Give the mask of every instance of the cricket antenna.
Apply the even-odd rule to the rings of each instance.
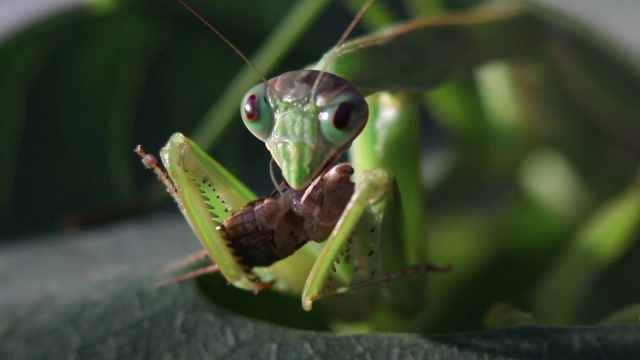
[[[329,54],[327,59],[320,70],[320,72],[315,81],[311,90],[311,94],[310,99],[314,99],[317,88],[322,78],[330,64],[334,61],[337,55],[337,50],[346,40],[352,32],[355,27],[361,20],[368,9],[373,3],[376,0],[368,0],[360,9],[344,32],[336,44],[333,49]]]
[[[203,23],[219,37],[233,50],[252,68],[253,68],[263,81],[263,82],[268,84],[267,80],[260,70],[229,40],[219,31],[214,27],[198,13],[183,0],[176,0],[197,18]]]

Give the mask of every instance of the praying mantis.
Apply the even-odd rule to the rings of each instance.
[[[364,128],[369,116],[368,104],[358,90],[345,79],[322,70],[306,70],[287,73],[258,85],[249,91],[242,103],[242,117],[249,130],[266,144],[281,172],[289,191],[281,195],[273,215],[249,213],[254,217],[272,217],[273,229],[267,239],[258,239],[250,233],[252,249],[234,247],[238,242],[228,236],[232,224],[221,224],[231,211],[247,212],[245,204],[253,205],[255,196],[234,177],[208,157],[192,142],[181,134],[174,135],[160,153],[170,180],[155,164],[155,159],[144,153],[140,147],[135,150],[143,157],[146,166],[155,170],[164,182],[191,226],[215,263],[210,271],[220,271],[230,283],[237,287],[256,292],[271,286],[271,279],[278,279],[279,287],[299,291],[285,280],[286,264],[274,269],[261,269],[289,255],[310,240],[327,243],[318,257],[302,290],[303,309],[310,310],[314,301],[330,294],[343,293],[360,286],[418,272],[449,270],[432,264],[421,264],[403,268],[396,267],[396,272],[387,272],[375,277],[376,268],[368,263],[367,256],[379,263],[391,254],[407,253],[401,241],[389,246],[381,246],[384,237],[401,239],[408,235],[402,232],[404,218],[389,214],[402,214],[398,189],[392,172],[381,166],[360,173],[356,187],[348,178],[354,172],[350,165],[335,163]],[[329,292],[325,291],[332,272],[340,274],[348,271],[345,264],[337,271],[334,262],[339,261],[342,250],[343,262],[353,261],[359,269],[345,276],[346,285]],[[335,172],[347,175],[337,176],[348,188],[322,187],[324,178]],[[280,236],[282,219],[292,216],[303,219],[287,226],[286,233]],[[371,277],[354,284],[351,278],[365,267]],[[419,231],[415,231],[413,243],[419,244]],[[308,234],[299,235],[299,228],[309,228]],[[321,219],[325,208],[332,214],[325,219]],[[276,250],[286,247],[291,248],[283,255]],[[385,260],[385,268],[399,262]],[[266,252],[270,254],[254,256],[253,252]],[[306,239],[299,244],[287,244],[298,241],[302,237]],[[383,225],[382,221],[392,222],[393,226]],[[265,204],[270,198],[258,200]],[[237,214],[231,219],[243,218]]]
[[[224,276],[232,285],[248,290],[259,291],[272,285],[272,280],[279,279],[273,286],[303,293],[303,308],[310,309],[313,301],[319,298],[326,280],[331,274],[334,262],[353,232],[363,233],[377,221],[384,222],[376,232],[376,240],[369,240],[367,246],[373,246],[383,258],[383,272],[406,268],[425,261],[424,223],[418,215],[411,222],[404,218],[403,213],[422,213],[422,206],[417,131],[417,111],[413,104],[415,96],[406,92],[422,91],[438,86],[449,73],[465,69],[492,58],[526,54],[535,50],[540,41],[541,25],[528,13],[512,7],[485,9],[432,21],[413,21],[394,28],[345,43],[311,67],[319,73],[305,73],[301,81],[311,94],[301,96],[313,98],[322,86],[318,78],[334,79],[332,74],[349,80],[364,95],[374,94],[369,100],[369,115],[366,127],[361,121],[350,119],[351,114],[363,113],[357,105],[335,105],[332,111],[314,109],[319,104],[295,105],[279,104],[272,93],[278,93],[278,80],[271,80],[251,90],[241,103],[244,120],[251,131],[265,142],[290,189],[285,192],[304,191],[299,198],[302,204],[315,187],[315,183],[347,149],[358,180],[353,198],[357,206],[345,205],[344,218],[340,218],[320,254],[304,247],[292,257],[307,257],[307,263],[314,263],[306,286],[291,277],[289,259],[278,262],[268,269],[254,268],[249,275],[228,248],[218,229],[227,209],[237,211],[257,197],[219,165],[209,158],[196,144],[180,134],[174,135],[160,153],[171,181],[167,183],[185,216]],[[290,107],[316,111],[315,118],[322,117],[320,123],[349,129],[347,136],[330,134],[331,140],[317,141],[318,126],[310,141],[295,133],[295,141],[279,139],[273,132],[299,131],[306,134],[313,131],[267,116],[266,122],[259,116],[275,108],[279,115],[286,114]],[[408,53],[399,49],[420,49],[417,45],[426,36],[446,36],[452,38],[452,46],[420,53],[418,61],[414,52]],[[422,278],[415,277],[404,283],[404,294],[410,293],[419,303]],[[396,304],[391,299],[389,307],[396,311],[413,306],[411,299],[404,298]],[[448,51],[461,53],[457,63],[439,61],[439,56]],[[201,194],[209,184],[217,190],[203,202]],[[509,37],[497,40],[484,34],[509,33]],[[349,115],[347,120],[332,116],[334,112]],[[395,73],[394,68],[406,74],[408,68],[413,71],[411,76]],[[332,291],[338,293],[350,289],[349,285]],[[412,194],[399,203],[399,194]],[[350,283],[353,276],[345,275],[346,282]],[[374,75],[370,69],[383,69]],[[298,81],[287,78],[284,84]],[[338,274],[349,271],[339,267]],[[382,91],[391,91],[395,93],[375,94]],[[212,212],[219,220],[211,221]],[[365,215],[369,209],[374,217]],[[307,273],[299,269],[293,272]],[[450,55],[441,58],[456,58]]]

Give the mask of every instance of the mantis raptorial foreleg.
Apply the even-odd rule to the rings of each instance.
[[[161,179],[165,181],[169,192],[177,202],[179,208],[202,243],[205,248],[226,278],[235,286],[249,290],[258,291],[268,286],[266,284],[254,281],[254,276],[249,274],[242,268],[218,233],[217,227],[219,223],[230,215],[231,209],[239,209],[252,199],[256,198],[254,194],[225,169],[208,156],[195,144],[181,134],[174,134],[160,153],[161,158],[167,171],[166,175],[151,162],[143,161],[147,167],[154,169]],[[135,150],[142,156],[145,155],[139,147]],[[219,192],[216,187],[225,190]],[[214,241],[207,241],[207,239],[217,239]],[[167,174],[171,180],[166,179]]]
[[[358,178],[355,191],[317,259],[307,281],[303,294],[303,307],[310,311],[312,302],[326,296],[344,293],[353,289],[378,282],[391,280],[396,277],[420,272],[447,271],[446,267],[440,267],[434,264],[422,264],[409,268],[394,267],[399,262],[393,258],[399,253],[403,253],[404,221],[398,188],[393,174],[387,169],[379,167],[362,173]],[[359,269],[365,268],[369,273],[364,275],[362,279],[356,279],[351,283],[329,290],[328,281],[335,270],[334,261],[340,258],[341,251],[347,251],[346,258],[353,252],[359,258],[351,259]],[[382,272],[388,269],[399,270],[395,272]],[[390,248],[394,251],[384,251]],[[385,241],[387,246],[381,245]]]

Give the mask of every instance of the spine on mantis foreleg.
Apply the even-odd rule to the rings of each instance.
[[[341,46],[334,54],[328,53],[314,68],[321,69],[328,63],[326,71],[346,78],[364,92],[393,91],[424,91],[438,86],[451,74],[470,68],[490,59],[531,54],[541,44],[547,30],[538,17],[527,11],[515,6],[493,6],[477,10],[434,18],[418,19],[350,41]]]

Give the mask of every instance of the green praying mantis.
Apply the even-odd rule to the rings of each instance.
[[[413,233],[405,232],[399,191],[393,174],[370,150],[376,146],[371,142],[360,145],[362,161],[354,161],[353,166],[362,170],[361,162],[379,163],[375,167],[358,171],[356,185],[349,179],[355,170],[346,162],[334,165],[364,128],[369,119],[369,107],[357,88],[341,77],[321,69],[290,72],[257,85],[249,91],[242,102],[241,111],[245,125],[256,137],[265,142],[284,178],[286,191],[280,189],[272,196],[253,201],[257,197],[231,174],[209,157],[193,142],[180,134],[174,134],[160,154],[169,178],[156,164],[155,158],[144,153],[140,146],[136,150],[144,159],[145,166],[154,169],[163,181],[215,264],[200,270],[196,274],[218,271],[234,286],[256,292],[272,286],[276,280],[275,287],[301,293],[303,309],[310,310],[314,301],[326,296],[343,293],[358,287],[415,273],[449,270],[430,263],[397,267],[410,259],[402,255],[414,253],[408,244],[420,245],[422,229],[414,229]],[[286,277],[292,271],[283,260],[311,240],[326,243],[317,257],[302,289]],[[387,124],[390,133],[406,116],[401,110],[398,117]],[[333,272],[343,285],[329,290]],[[389,99],[390,107],[402,107],[402,102]],[[386,260],[392,256],[397,259],[404,257],[401,261]],[[240,234],[230,234],[239,228]],[[268,269],[276,261],[281,263]],[[343,262],[336,268],[335,261]],[[395,271],[386,270],[395,265]]]
[[[435,19],[416,20],[342,44],[309,69],[265,81],[249,91],[241,103],[243,119],[249,130],[266,144],[285,181],[272,196],[253,202],[257,197],[231,174],[204,153],[196,144],[180,134],[175,134],[160,152],[167,174],[156,166],[154,160],[138,149],[148,167],[155,168],[215,264],[197,273],[219,271],[236,287],[256,291],[271,287],[301,293],[303,307],[309,310],[316,299],[415,272],[448,270],[425,262],[424,220],[419,216],[405,217],[404,214],[421,214],[423,210],[417,132],[418,116],[413,93],[437,87],[451,73],[466,69],[493,58],[528,54],[536,50],[545,29],[536,17],[517,7],[490,7]],[[255,265],[242,259],[243,251],[229,245],[229,223],[224,222],[234,212],[255,214],[257,206],[275,203],[277,210],[264,210],[268,214],[277,214],[278,221],[301,208],[295,220],[286,223],[294,241],[292,255],[283,260],[281,254],[265,256],[272,259]],[[401,296],[379,296],[378,304],[398,313],[421,306],[424,278],[408,277],[401,281],[388,283],[389,293]],[[331,230],[321,250],[306,245],[298,250],[299,243],[314,239],[306,229],[306,220],[311,219],[309,227],[319,227],[318,214],[324,211],[318,199],[334,193],[350,195],[347,202],[334,205],[340,215],[328,220]],[[352,190],[336,190],[332,187],[323,187],[334,163],[347,151],[357,180]],[[428,37],[449,38],[439,49],[425,49],[419,45]],[[331,278],[340,285],[326,288]],[[367,95],[368,109],[361,95]]]

